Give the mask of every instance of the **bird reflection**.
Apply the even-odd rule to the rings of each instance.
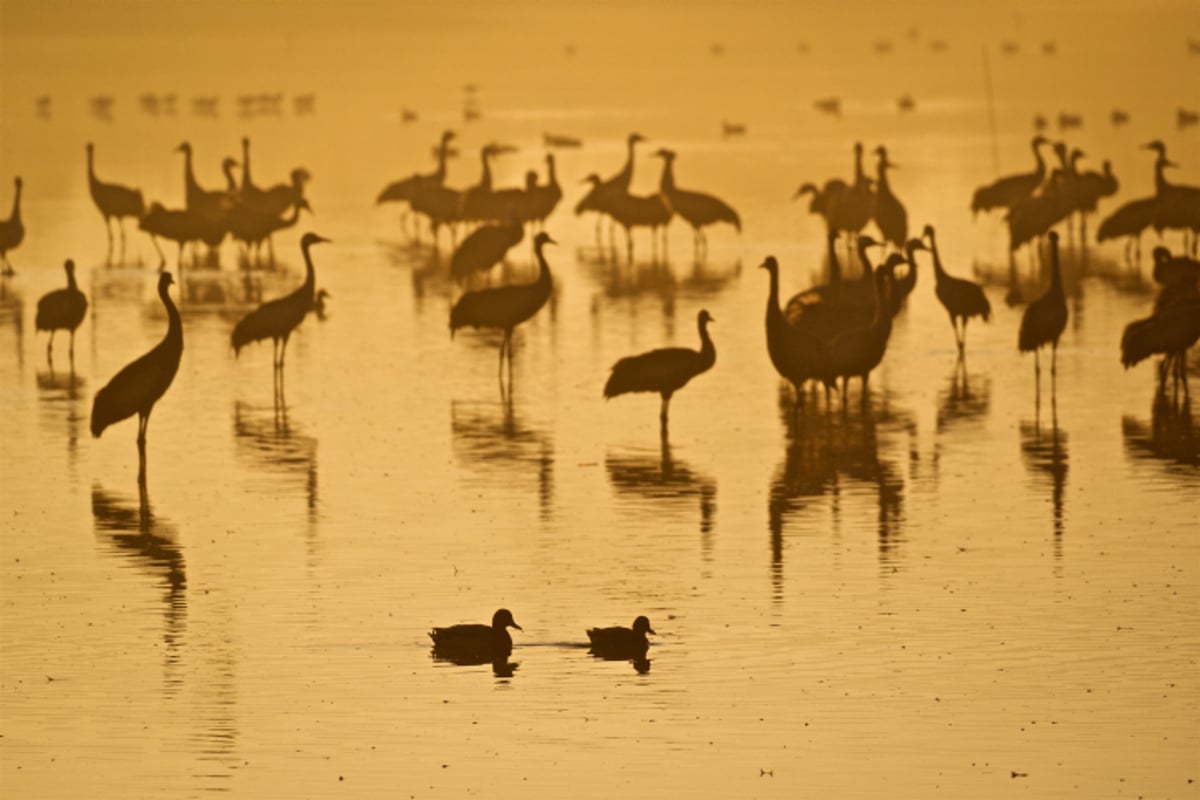
[[[317,452],[318,440],[312,436],[303,434],[300,426],[289,420],[286,405],[277,402],[270,411],[235,400],[233,411],[233,421],[235,449],[239,456],[257,469],[282,475],[295,492],[303,491],[310,519],[315,518],[318,508]]]
[[[1160,389],[1155,395],[1151,410],[1151,416],[1149,424],[1130,415],[1122,417],[1122,429],[1127,455],[1131,461],[1148,458],[1195,466],[1200,465],[1197,444],[1197,435],[1192,416],[1190,404],[1186,402],[1177,403],[1172,401],[1165,390]]]
[[[38,373],[36,377],[41,408],[54,429],[65,428],[67,436],[67,451],[73,467],[78,451],[80,427],[87,419],[86,406],[81,403],[85,398],[86,381],[74,373],[56,373],[51,371],[44,373]]]
[[[899,527],[903,520],[904,479],[894,461],[880,458],[875,411],[871,406],[865,406],[862,416],[830,414],[808,409],[796,424],[804,435],[793,437],[771,481],[768,499],[768,511],[772,567],[776,601],[782,597],[783,528],[786,523],[804,519],[810,506],[807,498],[818,499],[829,493],[835,530],[840,527],[842,494],[859,486],[874,486],[877,495],[878,513],[878,546],[880,561],[890,566],[894,563],[897,545],[902,542]],[[789,423],[793,416],[793,406],[787,385],[780,383],[779,412],[782,419]]]
[[[991,381],[988,376],[976,374],[972,376],[967,369],[965,359],[961,358],[955,363],[949,382],[938,393],[937,431],[940,433],[963,424],[981,421],[987,417],[990,408],[991,390]]]
[[[92,488],[92,508],[98,541],[114,554],[126,559],[137,568],[154,578],[163,591],[164,643],[165,647],[164,664],[165,694],[174,696],[180,688],[183,680],[177,673],[181,667],[183,639],[186,617],[186,576],[184,559],[177,538],[177,531],[174,525],[154,514],[145,485],[140,483],[138,504],[109,493],[97,486]]]
[[[536,470],[540,516],[542,520],[552,519],[554,503],[554,450],[552,438],[544,430],[527,424],[515,410],[511,393],[506,393],[498,404],[451,401],[451,422],[452,444],[456,460],[475,469],[484,480],[498,482],[505,486],[513,486],[513,470],[503,471],[496,467],[509,466],[519,468],[522,472]]]
[[[16,292],[9,284],[8,278],[0,274],[0,328],[11,325],[15,334],[15,342],[17,350],[16,364],[23,367],[23,311],[24,305],[20,293]]]
[[[617,494],[647,502],[640,508],[656,518],[672,511],[682,513],[698,504],[700,531],[707,546],[712,546],[707,537],[712,533],[716,506],[717,484],[714,478],[692,468],[686,462],[673,458],[670,443],[662,438],[658,454],[645,451],[610,454],[606,457],[606,467],[611,485]]]
[[[1039,419],[1019,422],[1022,457],[1036,484],[1044,484],[1046,477],[1050,479],[1053,510],[1053,528],[1055,536],[1055,556],[1061,558],[1062,535],[1065,527],[1064,503],[1066,478],[1068,470],[1068,433],[1059,427],[1056,413],[1052,413],[1049,429],[1044,428]]]

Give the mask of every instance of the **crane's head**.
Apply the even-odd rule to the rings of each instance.
[[[907,260],[903,254],[899,253],[891,253],[887,259],[883,269],[877,271],[876,280],[887,278],[894,278],[896,268],[903,264],[907,263]]]
[[[319,243],[327,243],[332,241],[313,232],[306,232],[302,238],[301,243],[302,249],[306,250],[313,245]]]
[[[250,145],[250,141],[247,136],[243,136],[241,140],[241,144],[244,150],[248,150]]]
[[[1171,255],[1170,251],[1167,247],[1159,245],[1155,247],[1152,252],[1153,258],[1155,264],[1161,264],[1171,259]]]
[[[515,621],[511,613],[508,609],[501,608],[495,612],[492,622],[493,629],[502,629],[510,627],[520,630],[522,629]]]
[[[165,292],[168,287],[175,282],[171,273],[166,271],[161,271],[159,278],[159,292]]]
[[[676,153],[668,148],[660,148],[652,153],[653,156],[662,158],[667,161],[671,161],[676,157]]]
[[[710,322],[715,321],[708,311],[702,309],[698,314],[697,320],[699,325],[703,326]]]
[[[69,276],[73,276],[75,269],[75,262],[71,259],[67,259],[64,264],[65,273]]]
[[[1067,157],[1067,145],[1065,141],[1058,141],[1053,143],[1053,150],[1060,160],[1065,161]]]
[[[869,247],[874,247],[883,246],[883,243],[877,241],[868,235],[859,235],[857,241],[858,250],[864,250]]]
[[[1051,142],[1044,135],[1038,134],[1033,138],[1032,142],[1032,146],[1036,148]]]
[[[1152,150],[1158,153],[1162,157],[1166,158],[1166,145],[1160,140],[1153,140],[1142,146],[1142,149]]]
[[[94,147],[93,143],[89,141],[86,144],[85,148],[88,154],[90,155],[93,153]]]
[[[859,141],[854,142],[854,152],[856,156],[861,156],[864,149],[863,144]]]
[[[312,177],[308,171],[302,167],[297,167],[291,171],[290,176],[294,185],[298,186],[302,186],[307,182],[311,181]]]
[[[814,197],[818,196],[819,191],[815,184],[811,182],[806,182],[798,188],[792,198],[794,200],[798,199],[806,194],[811,193]]]
[[[639,133],[633,132],[629,134],[627,142],[630,147],[640,142],[646,141],[646,138]]]
[[[537,234],[534,240],[534,244],[536,248],[540,248],[546,244],[556,244],[558,243],[547,234],[544,231]]]
[[[175,152],[182,152],[190,155],[192,151],[190,143],[186,141],[184,141],[175,148]]]
[[[1070,158],[1071,162],[1073,163],[1087,154],[1079,148],[1076,148],[1071,151]]]
[[[922,233],[923,237],[928,238],[932,242],[935,238],[935,231],[932,225],[928,224],[924,226]]]
[[[594,187],[598,186],[603,182],[599,175],[595,173],[590,173],[592,174],[587,175],[581,183],[590,183]]]
[[[240,165],[235,159],[230,157],[226,157],[222,162],[222,166],[223,170],[230,170]]]
[[[14,177],[14,184],[18,192],[20,191],[23,185],[23,179],[19,176]]]
[[[774,274],[778,272],[778,264],[777,259],[772,255],[768,255],[760,265],[760,268],[766,269],[770,273]]]
[[[636,634],[655,634],[655,632],[652,628],[650,622],[646,616],[638,616],[634,621],[632,630]]]
[[[1052,247],[1057,247],[1059,236],[1057,232],[1052,230],[1048,233],[1048,237]]]
[[[929,251],[922,238],[914,238],[908,240],[905,245],[905,250],[911,259],[912,253],[917,250],[922,250]]]
[[[537,186],[538,178],[536,171],[532,170],[528,170],[525,174],[525,185],[527,190],[533,189]]]
[[[441,137],[441,141],[443,145],[447,144],[456,137],[456,133],[452,130],[448,129],[443,132]]]

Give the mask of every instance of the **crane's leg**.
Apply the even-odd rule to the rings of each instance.
[[[120,232],[121,247],[120,252],[120,260],[122,264],[125,263],[126,257],[126,236],[123,221],[123,217],[118,217],[118,224]]]
[[[137,443],[139,458],[139,464],[138,479],[139,487],[144,487],[146,482],[146,432],[148,424],[149,412],[143,413],[139,413],[139,423],[138,428]]]
[[[669,405],[671,394],[663,394],[660,409],[660,435],[663,441],[667,440],[668,432],[668,421]]]
[[[69,358],[71,373],[74,374],[74,336],[75,332],[73,328],[70,332],[69,347]]]
[[[278,338],[272,338],[273,348],[272,365],[274,370],[278,370],[279,360],[278,348],[279,344]]]
[[[862,386],[861,404],[864,409],[868,406],[869,398],[868,384],[869,382],[869,373],[865,373],[861,376]]]
[[[1040,349],[1035,349],[1035,393],[1040,400]]]
[[[627,261],[631,266],[633,262],[633,246],[631,234],[631,230],[627,227],[625,228],[627,243]]]
[[[160,257],[159,271],[162,271],[165,266],[166,262],[165,256],[160,246],[159,245],[156,237],[152,235],[152,242]]]
[[[53,372],[52,347],[55,332],[52,328],[47,347],[47,360],[50,372]]]
[[[286,348],[288,341],[289,335],[285,334],[282,338],[279,357],[279,369],[282,374],[284,368],[284,364]]]
[[[509,338],[506,331],[499,350],[498,371],[498,378],[503,388],[503,372],[505,357],[505,352],[509,343]]]
[[[270,262],[273,267],[275,264],[275,256],[273,248],[273,236],[268,235],[267,239],[269,255]]]
[[[962,328],[960,346],[960,353],[965,360],[965,346],[967,325],[970,319],[964,316],[961,323]]]

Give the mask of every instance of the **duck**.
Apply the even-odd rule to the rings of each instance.
[[[512,652],[513,643],[507,628],[523,629],[515,621],[509,609],[500,608],[494,614],[490,625],[478,624],[461,624],[445,627],[434,627],[428,634],[432,640],[435,655],[450,660],[477,660],[483,663],[508,656]]]
[[[602,628],[591,628],[586,631],[591,645],[590,652],[597,657],[612,660],[625,660],[644,656],[649,646],[646,634],[657,634],[652,628],[649,619],[643,615],[634,620],[631,628],[617,626]]]

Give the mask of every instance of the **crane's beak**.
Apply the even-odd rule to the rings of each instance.
[[[1176,163],[1168,159],[1164,161],[1164,166],[1169,167],[1173,167],[1177,168],[1180,166]]]

